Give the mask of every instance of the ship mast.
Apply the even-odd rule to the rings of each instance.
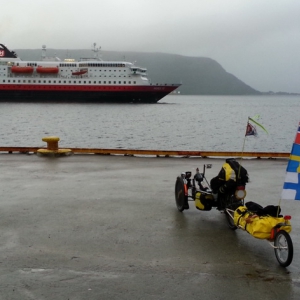
[[[100,49],[102,48],[100,47],[97,48],[96,45],[96,43],[93,43],[93,47],[92,51],[94,52],[94,59],[97,60],[101,60],[99,58],[99,54],[98,54]]]
[[[42,57],[41,55],[42,60],[45,60],[46,58],[46,45],[42,45]]]

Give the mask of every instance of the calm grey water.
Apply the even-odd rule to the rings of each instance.
[[[242,151],[245,131],[248,116],[260,115],[259,122],[268,130],[269,134],[257,127],[258,137],[246,137],[245,151],[290,152],[300,117],[300,96],[174,96],[166,97],[156,104],[145,104],[141,105],[131,104],[68,104],[45,103],[41,104],[17,103],[0,103],[0,117],[1,123],[0,146],[20,146],[43,147],[47,145],[42,141],[43,136],[55,135],[60,137],[60,147],[114,148],[138,149],[175,150],[216,151]]]

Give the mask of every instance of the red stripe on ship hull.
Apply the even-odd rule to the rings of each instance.
[[[178,85],[154,86],[155,85],[147,86],[85,86],[45,85],[17,85],[13,84],[9,85],[0,85],[0,101],[17,102],[83,102],[104,103],[102,102],[111,103],[155,103],[170,93],[178,87]]]

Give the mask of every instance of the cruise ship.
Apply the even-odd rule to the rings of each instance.
[[[11,102],[71,102],[94,103],[156,103],[164,97],[177,89],[181,84],[153,84],[147,76],[147,69],[136,66],[134,63],[122,61],[104,61],[100,59],[98,54],[99,50],[94,43],[93,51],[94,53],[94,58],[82,58],[77,61],[73,59],[67,59],[61,60],[57,57],[47,57],[46,52],[46,46],[42,46],[42,55],[40,61],[22,61],[15,52],[10,50],[4,45],[0,43],[0,101]]]

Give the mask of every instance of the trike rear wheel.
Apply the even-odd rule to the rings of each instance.
[[[226,209],[224,210],[226,211],[224,211],[228,225],[231,230],[236,230],[237,228],[237,227],[234,223],[233,216],[233,212],[231,212]]]
[[[234,220],[233,218],[234,212],[239,206],[243,205],[242,201],[234,201],[232,197],[231,200],[229,204],[227,206],[225,210],[224,210],[228,225],[231,230],[236,230],[238,227],[234,224]]]
[[[284,230],[280,230],[275,236],[274,241],[274,249],[276,258],[282,267],[286,267],[290,265],[292,261],[293,257],[293,244],[289,234],[285,231]]]

